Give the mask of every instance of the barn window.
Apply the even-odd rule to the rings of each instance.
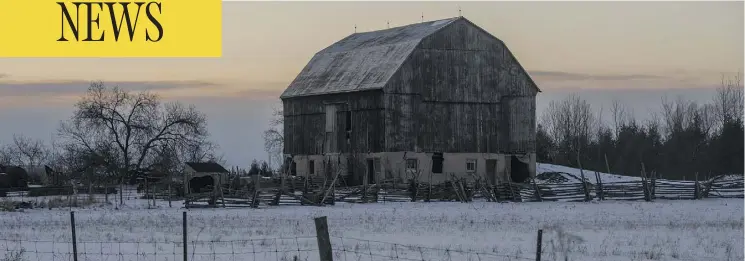
[[[443,168],[443,164],[444,158],[442,153],[434,153],[432,156],[432,173],[442,173]]]
[[[416,159],[407,159],[406,162],[406,169],[407,173],[415,173],[418,169],[418,160]]]
[[[291,165],[291,169],[290,171],[292,176],[296,176],[297,174],[297,163],[294,161],[292,161]]]
[[[476,165],[477,161],[474,159],[467,159],[466,164],[466,171],[469,172],[475,172],[476,170]]]
[[[314,175],[315,173],[315,164],[314,160],[309,160],[309,164],[308,169],[309,167],[309,173],[310,175]]]
[[[345,131],[350,132],[352,128],[352,122],[351,111],[345,111]]]

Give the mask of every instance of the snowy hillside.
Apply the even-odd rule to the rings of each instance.
[[[538,183],[557,183],[580,183],[581,172],[579,169],[558,165],[542,163],[537,163],[536,170]],[[642,180],[638,177],[625,176],[606,173],[600,173],[601,181],[605,183],[615,182],[638,181]],[[585,179],[592,184],[596,184],[595,172],[593,171],[584,170]],[[558,178],[557,175],[560,175],[565,178]],[[562,182],[556,182],[560,180],[565,180]]]
[[[579,169],[558,165],[543,163],[537,163],[536,171],[538,183],[580,183],[581,172]],[[626,176],[599,172],[602,183],[624,182],[641,181],[641,177]],[[744,179],[742,175],[730,174],[732,175],[725,175],[710,178],[717,182],[734,181],[738,181],[740,182]],[[584,170],[585,179],[592,184],[596,184],[595,171]],[[687,181],[678,181],[659,179],[661,181],[680,183],[684,183]],[[560,180],[564,182],[556,182]],[[557,177],[559,176],[564,178]]]

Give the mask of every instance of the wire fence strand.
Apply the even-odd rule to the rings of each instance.
[[[316,227],[316,235],[310,235],[261,238],[239,238],[246,235],[234,229],[227,238],[199,239],[200,231],[190,239],[184,234],[183,240],[173,236],[145,237],[141,240],[121,239],[108,235],[101,240],[90,240],[85,237],[66,235],[56,235],[52,238],[39,237],[34,239],[33,234],[9,233],[0,236],[0,251],[5,252],[0,257],[1,261],[77,261],[142,261],[159,260],[220,261],[224,260],[257,261],[301,261],[320,260],[320,254],[330,252],[334,260],[366,261],[395,260],[418,261],[440,260],[447,261],[507,261],[536,260],[536,256],[543,256],[545,260],[563,260],[569,252],[574,252],[569,248],[556,248],[550,243],[541,248],[541,237],[536,237],[538,247],[533,252],[518,248],[514,251],[496,247],[489,250],[462,247],[458,244],[441,246],[410,244],[343,236],[329,236],[327,224],[323,230]],[[620,251],[614,251],[613,256],[637,259],[660,259],[665,253],[660,252],[648,252],[644,249],[625,249]],[[681,255],[672,252],[667,254],[674,260],[731,260],[722,258],[706,257],[696,253]],[[72,211],[70,223],[54,222],[61,227],[74,228]],[[184,227],[188,228],[188,221],[184,219]],[[107,232],[95,230],[98,235]],[[95,227],[99,230],[107,226]],[[549,238],[552,234],[544,234]],[[541,228],[539,235],[543,234]]]
[[[196,240],[187,242],[187,259],[196,261],[235,260],[316,260],[318,248],[315,237],[304,236],[304,237],[225,240]],[[183,242],[161,241],[123,242],[101,242],[79,241],[77,245],[77,252],[78,260],[97,260],[138,261],[161,260],[183,260]],[[75,253],[71,246],[73,242],[58,242],[47,240],[16,240],[0,239],[0,244],[5,253],[5,258],[11,260],[47,261],[52,260],[72,260]],[[13,255],[22,256],[24,259],[9,259]]]
[[[443,248],[386,242],[374,240],[363,239],[348,237],[332,237],[332,243],[335,256],[340,257],[344,260],[412,260],[420,261],[429,260],[462,260],[467,261],[476,260],[480,261],[495,260],[535,260],[535,253],[524,253],[520,255],[497,253],[490,253],[469,249],[451,248],[453,247]]]

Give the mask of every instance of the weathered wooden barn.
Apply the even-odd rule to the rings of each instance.
[[[475,175],[491,182],[511,180],[518,182],[535,175],[535,99],[539,89],[503,42],[463,17],[458,17],[369,32],[355,33],[318,52],[281,95],[284,112],[284,151],[294,175],[325,175],[332,177],[339,173],[348,184],[375,183],[391,179],[402,181],[417,176],[420,181],[442,182],[454,176],[463,177]]]

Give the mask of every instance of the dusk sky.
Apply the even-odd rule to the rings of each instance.
[[[640,119],[659,109],[661,97],[681,97],[708,103],[723,74],[732,75],[743,70],[744,2],[225,2],[223,9],[223,58],[205,59],[0,59],[0,143],[9,143],[14,132],[50,141],[60,121],[71,116],[72,105],[86,89],[90,81],[100,80],[132,90],[149,90],[162,94],[164,98],[194,104],[207,115],[212,137],[220,146],[228,165],[247,166],[253,158],[266,159],[261,134],[267,127],[273,106],[279,106],[278,96],[316,52],[354,32],[369,31],[404,25],[427,20],[434,20],[457,16],[459,7],[465,17],[503,41],[544,92],[538,95],[538,114],[552,101],[574,93],[587,100],[599,111],[603,105],[607,113],[611,100],[617,99],[631,107]]]

